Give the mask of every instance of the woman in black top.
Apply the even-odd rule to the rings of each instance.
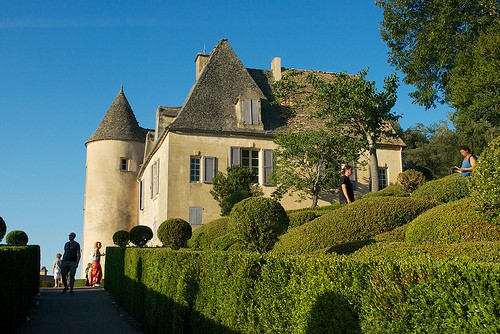
[[[339,182],[340,186],[339,193],[339,199],[340,203],[345,203],[349,204],[353,202],[354,202],[354,196],[353,187],[349,177],[352,173],[352,167],[349,165],[345,165],[345,166],[342,170],[342,175]]]

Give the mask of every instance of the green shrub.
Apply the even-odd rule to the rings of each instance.
[[[211,249],[216,250],[224,251],[228,250],[234,245],[238,243],[238,239],[235,235],[231,233],[228,233],[224,235],[214,239],[211,244],[210,247]]]
[[[403,190],[408,193],[412,193],[414,191],[419,187],[425,183],[425,178],[424,174],[418,171],[411,169],[410,169],[403,172],[398,175],[397,180],[398,184],[400,184]]]
[[[302,211],[304,212],[289,213],[288,216],[290,221],[289,226],[289,228],[291,228],[299,226],[309,222],[316,218],[317,216],[314,212],[310,211]]]
[[[405,192],[401,186],[397,185],[391,185],[379,191],[366,193],[363,197],[364,198],[374,197],[389,196],[401,197],[405,197],[409,196],[409,193]]]
[[[465,178],[460,175],[455,173],[436,180],[427,182],[416,190],[410,195],[413,197],[436,201],[440,203],[445,203],[468,197],[469,193]]]
[[[236,191],[229,195],[225,197],[223,197],[220,203],[221,213],[222,216],[228,216],[230,213],[235,204],[236,204],[244,199],[252,196],[252,193],[248,191],[244,190],[236,190]]]
[[[473,198],[466,198],[461,200],[440,205],[424,213],[411,222],[408,227],[406,233],[406,241],[416,243],[421,243],[425,242],[438,243],[469,242],[476,241],[500,241],[500,226],[486,221],[482,217],[479,213],[473,210],[474,202]]]
[[[131,243],[138,247],[144,247],[147,243],[147,242],[151,240],[153,236],[153,232],[150,227],[143,225],[137,225],[139,226],[134,226],[130,231],[130,239]]]
[[[130,234],[128,231],[122,230],[120,230],[114,233],[112,238],[114,244],[120,247],[125,247],[129,244],[130,240]]]
[[[490,142],[486,149],[482,152],[481,157],[468,180],[471,196],[475,199],[479,212],[481,212],[486,219],[500,225],[500,136]]]
[[[364,244],[359,241],[373,242],[369,240],[378,234],[392,230],[397,227],[408,223],[423,212],[431,208],[435,203],[424,200],[406,197],[373,197],[360,200],[329,213],[301,226],[291,229],[284,235],[280,237],[280,241],[275,246],[273,252],[300,254],[322,250],[343,253],[353,252]]]
[[[5,235],[6,231],[6,226],[5,222],[1,216],[0,219],[0,243]]]
[[[284,209],[279,202],[271,198],[257,197],[252,197],[243,200],[234,206],[229,217],[229,229],[245,247],[252,251],[263,253],[271,249],[278,238],[282,234],[287,230],[289,223],[289,219]]]
[[[404,242],[406,237],[406,230],[408,226],[408,224],[404,224],[404,225],[397,227],[393,230],[376,235],[373,239],[378,242]]]
[[[223,217],[212,221],[197,228],[193,231],[192,236],[188,241],[187,244],[189,248],[200,249],[206,250],[211,248],[211,243],[216,239],[228,233],[228,225],[229,217]]]
[[[27,245],[28,241],[28,235],[23,231],[17,230],[13,230],[7,234],[6,239],[7,244],[11,245],[22,246]]]
[[[422,258],[429,257],[433,259],[448,260],[452,259],[467,262],[483,262],[500,263],[500,242],[485,242],[469,242],[446,244],[432,244],[430,243],[418,244],[402,242],[380,242],[374,243],[362,248],[348,257],[356,260],[366,262],[382,260],[399,261],[406,261],[411,258]]]
[[[165,221],[159,226],[157,233],[159,238],[163,245],[170,248],[174,250],[178,250],[182,247],[187,247],[187,241],[192,235],[192,228],[188,222],[180,218],[173,218]]]

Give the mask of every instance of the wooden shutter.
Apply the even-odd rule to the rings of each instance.
[[[239,147],[231,147],[231,162],[230,166],[241,166],[241,148]]]
[[[202,207],[190,207],[189,210],[189,224],[192,225],[202,225]]]
[[[259,101],[257,100],[251,100],[251,118],[252,118],[251,122],[253,122],[250,124],[259,124],[259,110],[258,105]]]
[[[211,183],[217,172],[217,159],[214,157],[204,157],[204,182],[207,183]]]
[[[249,99],[244,99],[243,102],[243,118],[244,124],[252,124],[252,101]]]
[[[271,184],[270,175],[273,169],[273,154],[272,150],[268,149],[264,149],[263,152],[263,160],[264,180],[264,184]]]

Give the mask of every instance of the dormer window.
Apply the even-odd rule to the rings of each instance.
[[[235,105],[235,109],[238,121],[238,128],[242,129],[246,129],[263,130],[262,114],[262,109],[261,98],[256,94],[242,94],[237,100]]]
[[[250,124],[254,125],[259,124],[259,107],[260,101],[255,99],[243,99],[243,123],[246,125],[250,125]]]

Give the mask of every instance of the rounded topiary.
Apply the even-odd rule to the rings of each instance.
[[[229,217],[229,231],[234,234],[241,244],[251,251],[256,251],[262,254],[272,248],[280,235],[286,232],[289,224],[289,219],[284,209],[279,202],[271,198],[257,197],[250,197],[236,204],[233,208]]]
[[[244,199],[252,196],[252,193],[250,191],[242,190],[237,190],[230,195],[223,198],[222,199],[220,203],[221,213],[222,216],[228,216],[234,206],[234,205],[238,203]]]
[[[28,241],[28,235],[23,231],[17,230],[13,230],[7,234],[6,239],[7,244],[14,245],[27,245]]]
[[[412,193],[411,196],[417,198],[421,198],[436,201],[440,203],[446,203],[470,196],[468,186],[467,188],[466,179],[459,174],[455,173],[436,180],[426,182],[425,184],[421,186]]]
[[[130,234],[128,231],[122,230],[118,230],[120,231],[115,232],[112,238],[114,244],[120,247],[125,247],[129,244],[130,238]]]
[[[482,153],[480,158],[470,177],[468,178],[471,195],[475,200],[476,206],[486,219],[500,225],[500,136],[491,142]]]
[[[410,222],[419,215],[434,206],[435,202],[409,197],[390,197],[377,197],[363,198],[353,203],[323,215],[308,223],[288,231],[275,245],[273,252],[296,254],[309,253],[319,251],[345,253],[353,252],[361,247],[365,241],[369,242],[377,235],[394,229]]]
[[[165,221],[159,226],[157,233],[159,238],[163,245],[172,249],[177,250],[181,248],[186,246],[187,240],[191,238],[192,234],[192,228],[188,222],[180,218],[173,218]]]
[[[316,213],[315,213],[311,211],[301,211],[303,212],[299,212],[289,213],[288,216],[290,221],[289,224],[289,228],[297,227],[313,220],[317,217]]]
[[[147,242],[151,240],[153,236],[153,232],[150,227],[143,225],[137,225],[139,226],[134,226],[130,231],[129,233],[130,237],[130,242],[136,246],[139,247],[144,247],[147,243]]]
[[[234,235],[230,233],[228,233],[224,235],[213,240],[210,246],[210,249],[224,251],[228,250],[229,248],[238,242],[238,238]]]
[[[227,234],[227,229],[229,218],[227,217],[223,217],[212,221],[197,228],[193,231],[190,239],[188,240],[187,245],[189,248],[200,249],[206,250],[211,248],[211,243],[216,239],[226,234]]]
[[[1,242],[4,236],[5,236],[6,230],[6,224],[2,217],[0,217],[0,240]]]
[[[397,181],[404,191],[408,193],[411,193],[419,187],[424,184],[426,180],[424,174],[418,171],[410,169],[400,173],[397,177]]]
[[[399,185],[391,185],[381,190],[374,192],[369,192],[364,195],[363,198],[375,197],[388,196],[405,197],[409,196],[409,193],[404,191],[402,187]]]
[[[414,243],[446,243],[461,242],[484,241],[500,241],[500,226],[484,220],[480,214],[474,210],[474,201],[471,197],[460,200],[440,205],[422,214],[410,223],[406,231],[406,241]]]

